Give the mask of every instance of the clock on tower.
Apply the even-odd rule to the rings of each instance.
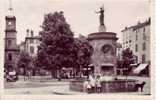
[[[6,16],[6,31],[16,31],[16,20],[15,16]]]

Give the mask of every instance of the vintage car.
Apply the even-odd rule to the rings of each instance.
[[[16,71],[9,71],[11,72],[7,72],[5,75],[5,78],[7,82],[16,82],[18,80],[18,76]]]

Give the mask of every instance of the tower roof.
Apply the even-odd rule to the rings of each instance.
[[[7,17],[11,18],[15,17],[13,13],[14,12],[13,9],[12,4],[12,0],[9,0],[9,5]]]
[[[9,19],[16,20],[16,17],[14,16],[8,15],[4,18]]]

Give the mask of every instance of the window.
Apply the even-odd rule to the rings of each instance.
[[[143,31],[143,40],[146,40],[145,28],[144,26]]]
[[[142,56],[142,63],[145,63],[146,57],[144,53]]]
[[[8,55],[8,58],[11,62],[12,58],[12,54],[10,52]]]
[[[136,33],[140,32],[139,31],[139,29],[136,29]]]
[[[138,56],[136,56],[136,64],[138,61]]]
[[[30,32],[31,34],[31,36],[32,38],[34,34],[32,33],[34,33],[32,29]]]
[[[32,46],[30,46],[30,53],[33,54],[34,52],[34,47]]]
[[[138,34],[136,32],[136,42],[138,39]]]
[[[8,40],[8,46],[11,46],[12,42],[11,40]]]
[[[138,50],[138,45],[136,43],[135,48],[136,53]]]
[[[145,41],[142,45],[142,50],[146,50],[146,44]]]
[[[33,37],[33,32],[31,32],[31,37]]]
[[[34,43],[34,40],[32,39],[30,39],[30,43]]]
[[[144,32],[143,35],[143,40],[146,40],[146,36]]]
[[[145,28],[143,28],[143,32],[145,32]]]
[[[36,38],[36,43],[39,44],[39,40],[37,39]]]
[[[129,44],[130,43],[133,41],[129,40]]]

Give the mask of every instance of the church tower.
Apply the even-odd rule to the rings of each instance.
[[[17,34],[16,27],[16,17],[10,13],[13,12],[13,8],[11,6],[11,1],[9,2],[10,4],[9,13],[5,18],[6,23],[5,32],[5,40],[4,38],[5,42],[5,63],[4,61],[5,66],[4,64],[5,69],[10,70],[15,69],[17,64],[16,61],[17,63],[17,58],[19,51],[16,41],[17,41],[16,34]]]

